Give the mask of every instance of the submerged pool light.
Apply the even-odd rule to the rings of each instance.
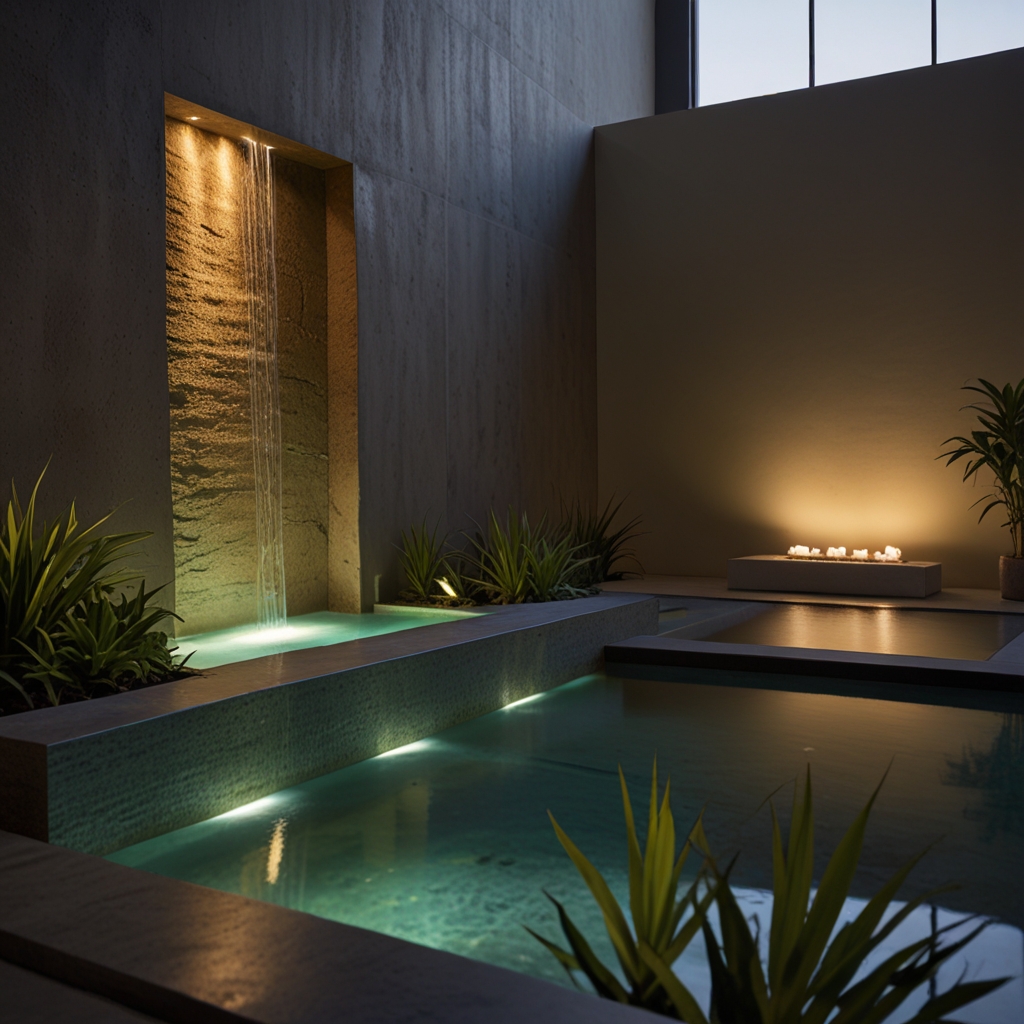
[[[545,693],[537,693],[514,701],[503,706],[501,710],[508,710],[536,700],[546,695]]]
[[[279,794],[271,794],[218,815],[213,820],[232,819],[263,814],[278,806],[284,802],[284,798]]]
[[[431,739],[422,739],[381,753],[375,756],[378,758],[383,758],[413,753],[422,752],[429,748],[432,744]]]

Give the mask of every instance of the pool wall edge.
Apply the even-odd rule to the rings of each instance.
[[[0,828],[88,853],[106,853],[225,812],[285,788],[414,741],[601,668],[606,644],[657,630],[658,599],[635,595],[609,595],[579,601],[530,606],[341,645],[266,657],[208,672],[203,677],[85,703],[13,716],[0,722]],[[205,690],[224,695],[205,701],[198,698]]]

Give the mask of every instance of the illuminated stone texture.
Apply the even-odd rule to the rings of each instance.
[[[167,119],[167,321],[177,612],[185,620],[178,632],[197,633],[247,623],[255,619],[256,536],[250,400],[247,363],[248,337],[240,197],[242,153],[237,142]],[[327,262],[324,173],[278,156],[275,165],[280,390],[282,419],[285,564],[289,613],[302,614],[327,608],[328,458],[327,427]]]
[[[185,620],[180,629],[191,634],[254,620],[256,561],[255,508],[247,354],[248,340],[240,191],[243,160],[239,144],[168,119],[166,123],[167,193],[167,316],[168,370],[171,405],[171,460],[177,613]]]
[[[275,160],[276,220],[276,254],[279,330],[279,379],[282,429],[285,566],[288,614],[299,615],[328,608],[327,553],[328,546],[327,323],[327,257],[325,223],[325,173],[279,156]]]

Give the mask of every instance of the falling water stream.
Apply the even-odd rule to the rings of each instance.
[[[274,189],[271,147],[251,140],[245,140],[244,214],[245,266],[248,297],[250,332],[249,364],[255,480],[257,543],[257,626],[264,629],[284,626],[286,622],[286,604],[283,535],[281,422],[278,379],[277,288],[274,254]]]

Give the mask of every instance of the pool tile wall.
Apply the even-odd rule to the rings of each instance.
[[[0,721],[0,827],[84,852],[105,853],[224,812],[278,790],[424,737],[599,668],[605,644],[657,631],[658,599],[635,595],[604,595],[584,600],[515,607],[487,616],[239,663],[193,678],[82,704],[39,710]]]

